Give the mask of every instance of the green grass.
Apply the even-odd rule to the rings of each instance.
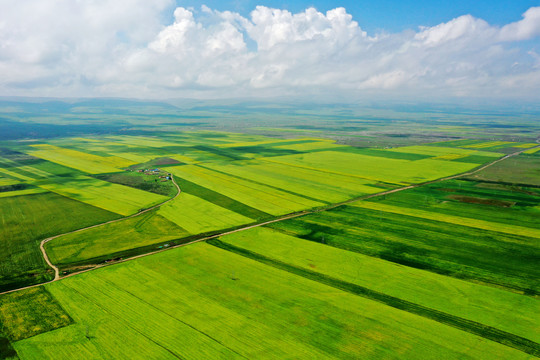
[[[244,224],[252,223],[253,219],[247,217],[196,196],[183,192],[174,200],[164,205],[159,209],[158,214],[171,221],[187,231],[190,234],[196,234],[208,232],[216,230],[229,228]]]
[[[540,229],[539,217],[540,211],[537,207],[540,203],[540,189],[526,187],[506,186],[502,185],[496,188],[480,182],[456,180],[452,180],[424,186],[390,195],[384,198],[383,204],[403,208],[403,210],[396,210],[411,215],[428,211],[435,220],[439,215],[442,222],[447,214],[448,221],[461,221],[470,226],[483,228],[480,224],[484,224],[486,229],[508,233],[522,234],[526,236],[539,237],[538,232],[533,229]],[[376,198],[369,201],[380,202],[382,198]],[[473,219],[472,222],[466,219]]]
[[[175,181],[179,186],[183,192],[195,196],[219,206],[227,209],[249,218],[256,220],[262,220],[271,217],[271,215],[237,201],[220,193],[194,183],[182,178],[175,177]]]
[[[313,271],[294,266],[280,261],[274,260],[262,255],[213,239],[208,242],[217,247],[246,257],[262,263],[321,283],[389,306],[421,316],[485,338],[519,350],[532,355],[540,356],[540,344],[525,338],[482,324],[429,308],[395,297],[344,281],[339,280]]]
[[[3,198],[0,200],[0,240],[2,251],[0,251],[0,289],[5,290],[41,282],[51,278],[51,270],[46,266],[39,248],[39,242],[47,237],[117,218],[118,215],[92,206],[51,193],[38,194]]]
[[[126,172],[106,174],[99,174],[94,176],[101,180],[131,187],[161,195],[169,197],[172,197],[178,192],[172,181],[160,178],[160,176],[167,176],[166,169],[157,175],[152,174],[147,176],[145,173],[133,172]]]
[[[186,179],[199,185],[220,193],[237,201],[264,212],[274,215],[279,215],[291,212],[298,211],[313,207],[322,206],[323,203],[314,201],[300,196],[277,190],[267,186],[240,179],[218,172],[193,165],[187,165],[185,166],[171,167],[170,170],[176,177]]]
[[[540,186],[540,157],[523,154],[521,155],[515,156],[485,169],[469,177],[472,179],[482,181],[486,180],[513,184]]]
[[[62,236],[46,244],[46,250],[52,262],[58,265],[63,265],[83,262],[87,260],[136,248],[188,236],[189,232],[152,211],[136,217],[105,225],[79,232]]]
[[[0,332],[12,342],[32,337],[42,333],[68,326],[73,321],[55,299],[43,286],[10,293],[0,296]]]
[[[435,354],[442,358],[526,359],[528,354],[443,324],[277,269],[229,252],[201,243],[72,277],[46,286],[74,321],[73,325],[16,342],[14,346],[21,359],[59,359],[90,356],[110,359],[179,358],[185,359],[208,358],[380,358],[398,355],[402,359],[430,358]]]
[[[534,315],[538,309],[538,299],[441,275],[400,265],[379,259],[290,236],[267,228],[260,227],[220,237],[222,242],[274,260],[367,288],[371,290],[465,319],[481,323],[540,343],[540,336]]]
[[[323,151],[314,153],[268,158],[268,161],[335,174],[354,176],[373,181],[378,181],[397,184],[416,183],[432,180],[468,171],[474,168],[478,164],[473,164],[444,160],[438,160],[430,158],[413,161],[352,153],[332,151]],[[433,147],[425,147],[432,149],[438,149]]]
[[[247,180],[254,183],[268,186],[280,191],[285,191],[293,195],[306,197],[314,201],[332,203],[343,201],[362,195],[380,192],[381,190],[373,186],[373,182],[365,181],[358,178],[335,175],[329,177],[328,181],[322,176],[313,171],[303,169],[300,171],[296,168],[284,165],[276,164],[269,162],[249,161],[251,162],[233,162],[225,164],[215,164],[201,165],[205,168],[220,172],[238,178],[243,181]]]
[[[537,239],[501,233],[440,221],[390,212],[385,212],[354,206],[343,206],[335,209],[284,222],[272,224],[271,227],[302,238],[317,242],[323,242],[332,246],[373,256],[400,264],[441,274],[504,287],[529,294],[538,294],[540,290],[538,266],[539,251]]]
[[[72,198],[103,209],[123,215],[129,215],[167,200],[167,197],[145,191],[84,176],[79,177],[71,177],[62,179],[56,178],[37,183],[40,187],[67,197]]]

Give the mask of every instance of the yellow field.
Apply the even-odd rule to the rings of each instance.
[[[29,177],[6,169],[0,167],[0,175],[2,174],[10,176],[8,177],[16,178],[21,180],[30,181],[34,181],[35,179]]]
[[[19,181],[14,179],[2,177],[0,175],[0,186],[6,186],[13,185],[19,183]],[[1,172],[3,170],[1,169],[0,169]]]
[[[537,143],[526,143],[524,144],[514,145],[511,147],[520,148],[529,148],[534,147],[538,145]]]
[[[222,194],[257,209],[273,215],[280,215],[290,212],[303,210],[307,208],[322,206],[323,203],[318,202],[278,190],[270,187],[239,179],[213,171],[196,166],[189,165],[168,168],[170,172],[180,177]]]
[[[522,153],[526,154],[533,154],[539,151],[540,151],[540,146],[539,148],[535,148],[527,150]]]
[[[405,215],[454,224],[492,231],[535,238],[540,240],[540,232],[536,229],[529,228],[515,225],[498,223],[482,220],[443,214],[427,211],[402,207],[367,201],[360,201],[349,204],[358,207],[403,215]]]
[[[247,162],[243,161],[224,164],[208,164],[206,167],[254,181],[277,187],[281,189],[289,191],[316,199],[332,202],[339,202],[365,194],[370,194],[383,191],[381,188],[370,186],[374,182],[356,177],[350,177],[334,174],[330,174],[268,162]]]
[[[446,155],[442,155],[432,158],[434,160],[454,160],[468,156],[469,155],[463,154],[444,154]]]
[[[0,198],[3,198],[16,196],[33,194],[46,192],[46,190],[39,188],[31,188],[33,189],[29,189],[21,190],[4,192],[0,192]]]
[[[105,157],[100,156],[46,144],[30,145],[38,150],[27,152],[31,155],[56,163],[91,174],[117,172],[123,167],[135,164],[136,162],[123,158],[115,156]]]
[[[253,220],[195,196],[186,193],[182,193],[175,200],[161,207],[158,213],[162,216],[175,223],[193,235],[209,231],[228,228],[239,225],[253,222]]]
[[[70,178],[68,181],[61,183],[50,182],[37,184],[42,188],[79,201],[122,215],[129,215],[137,212],[141,209],[150,207],[161,202],[165,201],[167,197],[121,185],[111,183],[88,177],[81,176],[76,178]]]
[[[265,158],[266,161],[290,165],[302,168],[316,170],[326,173],[357,177],[374,181],[379,181],[403,185],[409,183],[419,183],[465,172],[477,166],[477,164],[473,164],[461,162],[451,162],[443,160],[425,159],[415,161],[380,157],[357,154],[328,151],[321,152]]]

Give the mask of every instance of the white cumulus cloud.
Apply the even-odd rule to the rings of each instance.
[[[323,13],[312,7],[297,13],[258,5],[247,17],[228,11],[219,12],[203,5],[200,9],[175,8],[172,0],[77,1],[67,0],[28,0],[15,2],[0,0],[0,95],[162,97],[309,96],[349,98],[391,96],[441,97],[445,96],[522,97],[537,100],[540,96],[538,48],[540,33],[540,7],[532,7],[524,13],[522,19],[500,27],[466,14],[438,25],[393,33],[367,34],[346,10],[340,7]]]

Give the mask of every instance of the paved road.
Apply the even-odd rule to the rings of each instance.
[[[40,246],[41,251],[45,260],[50,267],[54,269],[55,273],[54,279],[48,282],[29,286],[0,293],[0,295],[25,289],[31,288],[72,276],[97,269],[102,267],[136,259],[172,249],[189,245],[234,233],[251,229],[273,223],[335,208],[342,205],[348,204],[353,202],[382,196],[435,183],[467,176],[472,175],[511,157],[518,155],[527,150],[540,148],[540,145],[532,148],[525,149],[509,154],[471,171],[438,179],[431,181],[390,190],[374,194],[363,196],[338,203],[332,204],[322,208],[284,215],[275,219],[260,223],[250,225],[233,230],[205,237],[186,243],[135,256],[106,264],[97,265],[89,269],[70,274],[61,278],[59,274],[59,270],[50,260],[44,248],[45,243],[62,236],[121,221],[135,217],[157,208],[177,198],[180,194],[181,190],[172,176],[172,180],[178,191],[174,197],[164,202],[135,214],[129,216],[84,228],[50,237],[41,241]],[[535,142],[540,143],[540,138]]]

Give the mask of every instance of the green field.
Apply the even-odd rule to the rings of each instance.
[[[540,156],[532,154],[522,154],[520,155],[499,163],[480,172],[469,177],[474,180],[500,182],[510,184],[532,185],[535,186],[540,187]]]
[[[117,218],[119,215],[52,193],[39,194],[1,198],[0,203],[0,239],[2,250],[0,254],[0,289],[9,289],[31,284],[42,282],[51,278],[51,270],[46,266],[39,248],[39,242],[47,237]]]
[[[140,216],[75,233],[62,236],[46,244],[46,250],[53,263],[60,265],[75,263],[79,263],[86,260],[101,257],[119,252],[170,240],[177,239],[188,236],[188,232],[175,224],[156,214],[156,211],[151,211]]]
[[[268,228],[261,227],[221,237],[222,242],[263,255],[269,258],[357,285],[397,298],[411,302],[455,316],[467,319],[503,330],[540,343],[540,329],[534,315],[539,309],[538,299],[437,274],[427,271],[404,266],[372,257],[291,236]]]
[[[298,195],[289,193],[261,184],[239,179],[223,173],[207,169],[199,166],[188,165],[186,166],[172,167],[168,169],[176,176],[190,181],[231,198],[237,201],[264,212],[274,215],[279,215],[314,207],[322,206],[324,204]]]
[[[368,180],[399,184],[419,183],[464,172],[475,168],[479,164],[429,158],[417,160],[408,160],[335,151],[320,151],[322,152],[276,157],[267,160],[275,163],[291,165],[296,167],[334,174],[353,176]],[[402,148],[403,152],[407,152],[406,148]],[[357,164],[353,168],[352,164]]]
[[[165,201],[167,197],[125,186],[107,182],[89,177],[83,176],[78,177],[60,179],[56,178],[50,181],[37,182],[37,185],[42,188],[79,201],[113,212],[123,215],[130,215],[144,209]]]
[[[196,196],[186,193],[181,193],[178,198],[167,204],[161,207],[158,213],[162,216],[181,227],[191,234],[197,234],[214,230],[224,229],[243,224],[247,224],[253,222],[253,220],[238,213],[232,211]]]
[[[405,359],[429,358],[435,354],[444,358],[477,358],[525,359],[530,357],[522,352],[419,316],[318,283],[205,244],[198,244],[84,274],[47,285],[46,288],[74,321],[72,325],[11,343],[22,359],[66,359],[74,356],[112,359],[119,358],[176,358],[191,359],[202,358],[356,358],[360,357],[383,358],[396,354]],[[49,346],[58,342],[63,346]]]
[[[324,358],[475,359],[527,359],[540,356],[540,330],[536,316],[540,311],[540,190],[536,146],[525,132],[512,140],[484,130],[445,122],[432,127],[437,132],[422,138],[411,134],[426,125],[393,121],[393,132],[379,136],[380,120],[331,120],[341,124],[338,131],[322,123],[290,126],[267,137],[263,130],[277,125],[262,121],[253,134],[228,133],[216,128],[208,131],[148,130],[150,123],[122,131],[34,140],[0,141],[0,245],[0,291],[52,280],[53,271],[45,263],[38,244],[45,238],[62,234],[44,245],[50,260],[59,267],[62,279],[44,285],[0,295],[0,358],[47,359],[97,358],[107,359]],[[527,153],[507,159],[474,174],[450,180],[437,179],[468,173],[507,154],[529,149]],[[252,226],[293,213],[295,217],[256,227]],[[326,139],[304,137],[312,130]],[[520,126],[503,132],[520,133]],[[140,211],[164,203],[149,212]],[[474,132],[478,137],[462,138]]]
[[[482,282],[530,294],[538,294],[540,290],[540,274],[536,265],[540,257],[539,236],[540,225],[538,221],[540,196],[529,193],[502,189],[494,190],[469,181],[446,181],[351,204],[327,211],[271,225],[271,227],[292,235],[401,264],[459,278]]]

